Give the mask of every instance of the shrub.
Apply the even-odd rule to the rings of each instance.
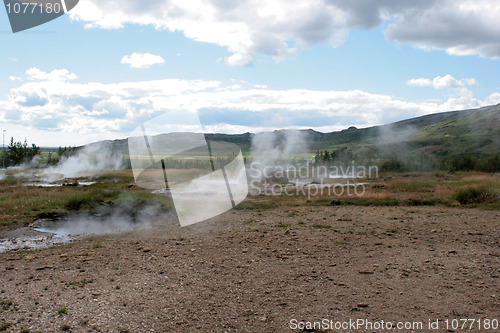
[[[477,170],[485,172],[495,173],[500,171],[500,156],[498,155],[494,155],[486,157],[485,157],[479,160],[477,164]]]
[[[391,157],[391,158],[384,160],[383,161],[380,166],[380,171],[383,172],[401,172],[405,170],[404,166],[401,161],[400,161],[395,157]]]
[[[477,204],[488,201],[494,198],[494,194],[488,189],[483,187],[484,188],[472,188],[460,190],[455,196],[455,198],[459,203],[463,205],[472,204]]]

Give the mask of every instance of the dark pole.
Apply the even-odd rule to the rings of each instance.
[[[6,130],[3,130],[3,155],[2,153],[3,157],[3,169],[5,169],[5,134]]]

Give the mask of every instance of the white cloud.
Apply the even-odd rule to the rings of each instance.
[[[9,76],[9,80],[12,81],[21,81],[22,79],[21,77],[13,76]]]
[[[420,87],[428,86],[432,86],[433,84],[432,80],[424,78],[419,78],[417,79],[413,78],[407,82],[408,85],[413,86],[422,86]]]
[[[473,85],[477,83],[474,78],[470,78],[459,80],[455,79],[454,77],[449,74],[442,77],[438,76],[433,79],[422,78],[412,79],[407,82],[408,85],[413,86],[418,86],[423,87],[427,86],[432,87],[435,89],[455,89],[464,87],[467,85]]]
[[[33,81],[61,81],[74,80],[78,78],[74,73],[70,73],[67,69],[56,69],[50,72],[44,72],[37,68],[33,67],[26,71],[27,79]]]
[[[411,86],[430,87],[439,90],[446,90],[449,99],[440,105],[441,110],[460,110],[478,107],[483,105],[494,104],[489,102],[487,97],[486,101],[481,101],[474,97],[474,93],[465,87],[478,83],[474,78],[468,78],[459,80],[448,74],[444,76],[438,76],[432,79],[424,78],[411,79],[406,83]]]
[[[149,53],[137,53],[135,52],[130,55],[124,56],[121,61],[121,64],[128,64],[132,68],[148,68],[154,65],[162,64],[166,61],[160,56]]]
[[[318,43],[329,44],[335,47],[343,43],[350,30],[358,28],[370,29],[389,22],[385,34],[388,39],[428,49],[440,49],[454,55],[466,55],[477,54],[485,57],[500,58],[500,3],[490,0],[383,0],[379,1],[367,0],[346,1],[342,0],[317,0],[299,1],[277,0],[244,0],[240,1],[218,0],[155,0],[144,2],[133,0],[111,0],[107,1],[87,0],[70,12],[71,19],[86,22],[86,28],[120,29],[126,24],[151,25],[158,29],[183,32],[185,36],[196,41],[211,43],[224,47],[232,54],[225,59],[231,65],[249,65],[257,54],[271,57],[277,61],[293,56],[302,48]]]
[[[90,82],[86,83],[60,79],[77,76],[66,70],[45,72],[33,67],[25,76],[31,80],[13,81],[17,86],[11,90],[7,100],[0,100],[0,120],[7,126],[24,126],[32,133],[46,133],[46,138],[36,143],[61,145],[61,138],[67,139],[63,144],[81,144],[83,140],[111,139],[125,136],[142,122],[165,110],[177,109],[186,110],[200,110],[207,131],[241,132],[267,130],[279,128],[311,128],[322,131],[333,131],[353,125],[359,127],[377,125],[430,113],[476,107],[500,102],[500,96],[497,92],[480,101],[465,87],[449,89],[449,98],[442,101],[415,101],[399,99],[393,96],[371,93],[358,90],[340,91],[329,91],[305,89],[287,89],[279,90],[240,81],[232,81],[226,84],[216,81],[170,79],[164,80],[111,83]],[[447,79],[436,81],[443,85],[464,81]],[[189,129],[180,123],[179,129]],[[52,81],[46,78],[59,78]]]
[[[500,93],[497,92],[492,94],[486,98],[484,104],[489,105],[493,105],[500,104]]]
[[[443,77],[439,76],[433,79],[433,87],[436,89],[452,89],[462,87],[465,85],[464,81],[458,80],[452,77],[452,76],[448,74]]]

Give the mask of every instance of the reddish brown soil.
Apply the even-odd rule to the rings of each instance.
[[[37,251],[0,253],[1,291],[0,324],[8,332],[20,332],[23,328],[33,332],[216,332],[290,332],[290,320],[295,319],[301,321],[365,319],[373,321],[422,321],[426,333],[428,320],[460,318],[500,318],[500,212],[440,207],[339,207],[303,207],[281,208],[259,211],[232,211],[206,222],[183,229],[171,226],[145,233],[135,233],[89,238],[69,245]],[[447,332],[443,326],[437,332]]]

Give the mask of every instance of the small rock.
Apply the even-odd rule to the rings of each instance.
[[[366,275],[370,274],[374,274],[374,271],[372,270],[361,270],[360,269],[359,274],[368,274]]]
[[[365,303],[359,303],[357,306],[360,308],[365,308],[369,306],[369,304]]]
[[[54,266],[48,265],[46,266],[37,267],[36,270],[54,269],[52,268],[54,268]]]

